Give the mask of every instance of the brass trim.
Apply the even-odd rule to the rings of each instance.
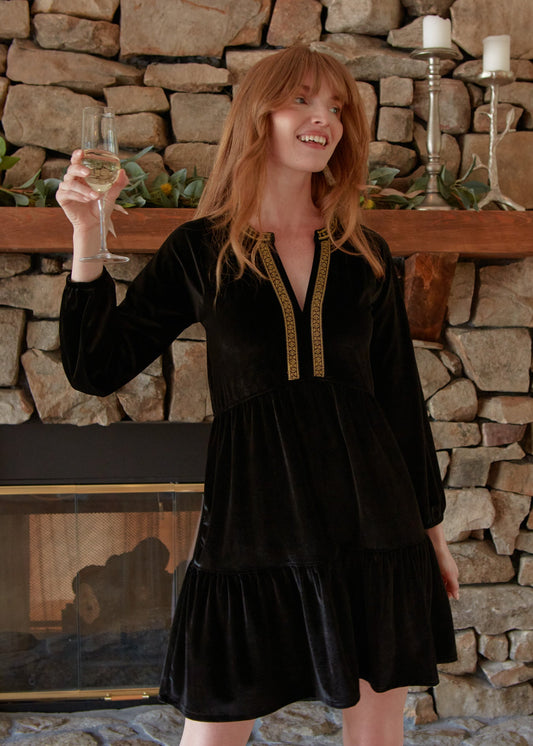
[[[204,483],[155,483],[129,484],[119,483],[121,484],[53,485],[24,485],[0,486],[0,495],[13,495],[52,494],[87,494],[120,493],[183,492],[204,492]]]
[[[118,701],[141,700],[146,700],[151,696],[146,691],[142,691],[132,695],[130,694],[118,692],[108,692],[103,698],[104,700],[109,702]]]
[[[258,249],[265,268],[278,298],[283,313],[286,339],[288,380],[295,380],[300,378],[296,324],[294,309],[290,297],[273,258],[270,248],[267,242],[261,242]]]
[[[33,701],[91,699],[103,699],[107,701],[113,701],[140,700],[158,696],[160,690],[156,687],[143,688],[105,689],[82,689],[56,690],[32,692],[0,692],[0,701]]]
[[[322,229],[317,233],[320,240],[320,258],[311,305],[310,317],[311,329],[311,338],[314,375],[318,377],[325,377],[325,370],[322,313],[330,262],[331,244],[326,230]]]

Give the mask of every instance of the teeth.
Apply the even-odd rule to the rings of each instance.
[[[303,142],[314,142],[319,144],[325,146],[327,141],[324,136],[314,135],[303,135],[298,137],[298,139]]]

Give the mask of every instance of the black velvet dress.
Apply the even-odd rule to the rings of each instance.
[[[359,698],[358,678],[365,678],[377,692],[405,685],[437,684],[436,663],[456,659],[450,608],[431,543],[423,530],[443,520],[444,496],[402,300],[388,247],[377,234],[368,233],[386,262],[386,278],[376,279],[363,257],[332,249],[325,231],[315,233],[315,256],[304,308],[299,307],[270,234],[259,235],[261,260],[268,282],[247,271],[240,280],[227,279],[215,302],[214,266],[217,254],[208,221],[199,219],[177,229],[132,284],[123,303],[116,309],[113,283],[107,272],[91,283],[67,283],[61,313],[61,340],[65,371],[76,389],[105,396],[143,370],[184,329],[197,320],[206,327],[209,377],[214,414],[205,480],[205,496],[197,543],[176,608],[160,696],[194,720],[227,721],[259,717],[297,699],[316,698],[338,709],[353,706]]]

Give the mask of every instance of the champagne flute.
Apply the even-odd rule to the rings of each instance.
[[[81,261],[126,262],[130,258],[109,252],[106,239],[107,229],[105,213],[105,200],[106,194],[118,177],[120,169],[114,114],[113,110],[107,107],[98,106],[83,108],[82,135],[83,165],[90,169],[90,174],[85,178],[88,185],[99,194],[97,202],[99,211],[101,248],[97,254],[81,258]]]

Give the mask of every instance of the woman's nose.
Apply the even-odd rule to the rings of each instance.
[[[319,106],[318,105],[313,108],[312,115],[312,120],[317,123],[325,123],[327,120],[327,115],[325,107]]]

